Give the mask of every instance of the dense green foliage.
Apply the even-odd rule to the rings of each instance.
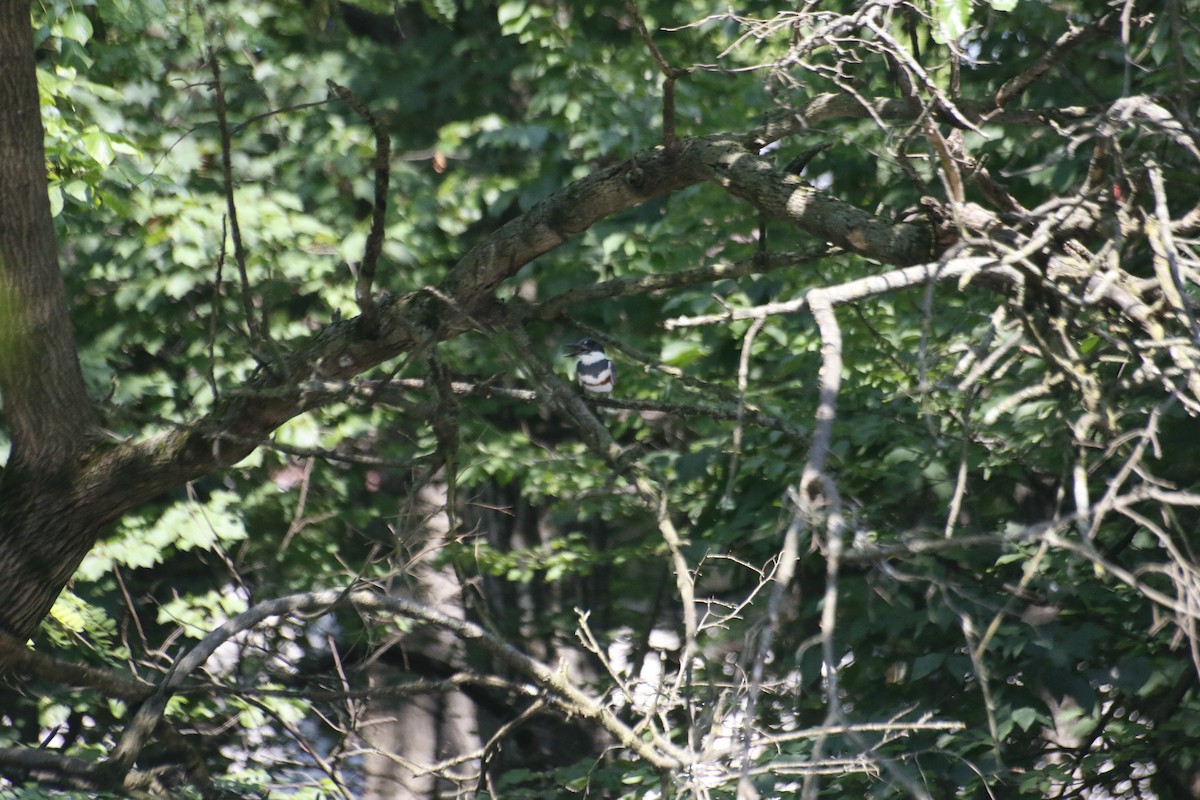
[[[139,768],[201,760],[164,783],[185,794],[352,796],[367,791],[356,712],[376,660],[398,667],[401,681],[476,676],[470,699],[489,713],[476,746],[542,698],[464,795],[640,797],[735,797],[739,775],[764,797],[790,797],[803,784],[827,797],[1186,796],[1200,778],[1197,618],[1196,408],[1186,364],[1166,342],[1197,333],[1182,311],[1157,341],[1080,285],[999,289],[984,276],[924,283],[840,305],[842,374],[827,470],[841,495],[808,504],[798,486],[816,431],[823,333],[807,309],[755,319],[736,313],[895,269],[878,258],[828,248],[802,228],[763,216],[709,180],[607,217],[523,267],[496,292],[503,302],[463,333],[403,355],[334,390],[338,397],[287,423],[248,458],[123,517],[88,555],[34,644],[40,653],[156,684],[195,642],[259,601],[317,589],[375,588],[469,620],[607,700],[620,720],[712,758],[713,769],[660,770],[565,702],[513,688],[528,680],[479,643],[425,638],[414,621],[342,607],[330,615],[280,617],[232,640],[170,700],[165,735],[140,755]],[[166,3],[161,0],[44,0],[33,11],[51,195],[84,375],[114,439],[143,438],[202,417],[331,322],[356,316],[355,280],[371,224],[375,143],[370,127],[325,82],[347,86],[376,115],[391,139],[389,211],[376,288],[398,298],[435,290],[464,253],[556,192],[663,140],[663,77],[627,5],[593,2]],[[1195,142],[1200,39],[1189,4],[1176,0],[1074,45],[1007,108],[1045,110],[1047,123],[1000,117],[962,135],[962,147],[1030,213],[1028,231],[1057,214],[1056,198],[1097,197],[1105,218],[1075,238],[1135,280],[1161,277],[1146,235],[1120,229],[1121,214],[1155,219],[1154,163],[1177,221],[1200,202]],[[966,109],[987,104],[1073,24],[1091,26],[1105,9],[1082,3],[936,3],[936,17],[898,3],[875,3],[877,31],[851,27],[802,55],[788,49],[822,20],[797,30],[767,2],[726,12],[694,0],[637,4],[666,63],[692,70],[674,83],[676,136],[745,132],[823,92],[903,99],[892,41],[943,91]],[[890,221],[948,190],[942,161],[919,124],[861,114],[833,118],[784,138],[768,157],[780,165],[819,145],[803,176],[829,194]],[[140,699],[47,670],[3,690],[0,747],[47,747],[91,762],[110,756]],[[585,334],[605,339],[620,371],[616,398],[589,406],[625,452],[615,466],[561,409],[538,367],[571,379],[561,347]],[[1113,129],[1102,189],[1086,188],[1105,110],[1131,96],[1155,97],[1184,130],[1146,123]],[[641,279],[721,264],[737,266],[736,277],[621,290],[544,315],[540,303],[599,282]],[[629,645],[620,681],[664,671],[656,710],[621,694],[613,644]],[[678,557],[693,580],[700,630],[681,667],[686,630]],[[5,794],[28,799],[71,783],[13,773]],[[789,524],[801,529],[794,581],[773,581]],[[1191,227],[1178,228],[1179,289],[1192,310]],[[240,274],[222,173],[228,155],[245,260]],[[217,59],[232,148],[223,153],[211,58]],[[969,232],[944,257],[981,252],[985,235]],[[800,732],[833,723],[865,726],[817,738]],[[821,623],[829,586],[838,599],[834,629]],[[966,168],[968,201],[988,205]],[[576,633],[583,617],[600,654]],[[710,325],[666,322],[720,314]],[[1062,226],[1046,252],[1076,234]],[[770,257],[805,252],[780,269]],[[743,727],[760,737],[743,753]]]

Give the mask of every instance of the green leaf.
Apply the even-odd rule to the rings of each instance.
[[[114,148],[108,135],[96,129],[86,130],[81,138],[82,144],[90,157],[102,166],[108,166],[115,158]]]
[[[52,216],[57,217],[63,210],[65,201],[61,185],[57,182],[50,182],[48,190]]]
[[[911,680],[918,680],[928,675],[941,666],[945,659],[944,655],[940,653],[927,653],[916,658],[913,663],[911,674]]]
[[[66,15],[60,22],[61,37],[83,44],[86,44],[93,36],[93,27],[90,21],[83,13],[74,12]]]
[[[89,184],[82,180],[71,180],[65,184],[62,188],[64,194],[78,201],[83,204],[90,204],[91,192],[91,188]]]
[[[935,40],[943,44],[958,41],[966,31],[970,15],[971,0],[935,0],[931,8],[936,24],[934,35]]]
[[[1011,715],[1012,721],[1023,730],[1029,730],[1039,719],[1040,715],[1036,708],[1028,707],[1014,709]]]
[[[667,364],[678,367],[685,367],[702,357],[703,351],[695,342],[686,340],[674,340],[666,343],[662,349],[661,360]]]
[[[506,35],[518,34],[523,31],[528,21],[527,12],[528,5],[526,0],[504,0],[497,9],[497,19],[501,27],[502,32]]]
[[[83,609],[85,605],[78,597],[68,590],[64,590],[58,597],[51,609],[50,616],[64,628],[70,631],[78,633],[85,629],[85,619],[83,615]]]
[[[168,296],[174,299],[182,298],[185,295],[196,285],[195,277],[190,272],[182,271],[177,271],[168,278],[163,288],[163,292]]]

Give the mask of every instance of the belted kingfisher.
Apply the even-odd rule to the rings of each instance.
[[[615,365],[606,355],[602,345],[594,339],[586,337],[567,347],[568,354],[577,358],[576,371],[576,380],[586,391],[596,393],[611,393],[615,385]]]

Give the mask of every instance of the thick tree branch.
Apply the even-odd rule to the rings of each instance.
[[[52,786],[87,792],[96,792],[123,787],[112,784],[98,764],[52,751],[29,748],[2,748],[0,752],[0,764],[5,775],[17,779],[33,780]]]
[[[695,163],[704,171],[707,178],[771,216],[790,222],[824,241],[886,263],[901,265],[914,264],[929,260],[934,254],[930,252],[931,234],[926,225],[911,223],[891,223],[816,188],[799,178],[776,169],[770,161],[746,150],[740,141],[718,137],[705,137],[689,140],[681,149],[681,159]]]
[[[94,689],[109,697],[120,698],[129,701],[140,701],[152,693],[155,688],[150,684],[140,682],[129,676],[116,671],[77,664],[55,659],[43,653],[23,647],[23,643],[0,633],[0,649],[12,652],[14,657],[12,664],[13,673],[27,679],[31,677],[38,680],[63,685],[82,686]]]

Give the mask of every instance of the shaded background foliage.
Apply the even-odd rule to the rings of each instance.
[[[468,249],[560,188],[662,139],[662,80],[627,7],[614,3],[505,2],[172,4],[147,0],[40,3],[34,16],[51,191],[84,374],[113,437],[141,436],[202,415],[271,357],[247,347],[245,302],[229,238],[210,57],[219,59],[254,316],[268,323],[276,347],[287,351],[333,319],[355,316],[354,278],[373,208],[372,134],[345,103],[327,101],[327,78],[350,88],[380,118],[393,144],[391,201],[378,286],[398,297],[436,284]],[[750,345],[745,400],[777,424],[746,424],[736,458],[728,409],[737,404],[739,361],[751,320],[668,329],[666,319],[750,308],[883,270],[860,256],[838,253],[788,268],[575,305],[558,318],[525,323],[534,353],[487,320],[423,357],[400,358],[369,375],[401,390],[353,394],[290,422],[247,460],[124,517],[89,555],[37,641],[61,659],[160,679],[184,647],[262,598],[362,582],[450,609],[550,665],[563,661],[597,694],[614,691],[599,659],[578,644],[579,608],[604,646],[627,641],[634,676],[651,663],[678,670],[682,607],[654,508],[547,403],[503,392],[536,385],[530,358],[569,374],[558,348],[583,333],[610,334],[622,396],[667,410],[603,409],[599,416],[653,484],[682,535],[699,596],[735,605],[765,581],[792,509],[787,499],[808,451],[822,342],[808,315],[770,316]],[[838,673],[845,712],[856,722],[932,719],[962,723],[953,729],[829,737],[823,755],[848,759],[821,785],[828,796],[892,796],[905,790],[890,772],[848,762],[864,752],[899,763],[935,796],[1192,796],[1200,775],[1194,630],[1083,554],[1019,532],[1071,513],[1077,463],[1097,497],[1124,466],[1150,413],[1159,421],[1151,483],[1195,489],[1195,406],[1165,402],[1161,385],[1129,380],[1139,336],[1110,309],[1033,303],[954,281],[871,299],[840,313],[846,361],[831,462],[848,509],[852,542],[839,583]],[[505,671],[477,647],[347,612],[322,621],[279,621],[228,649],[194,690],[175,697],[168,716],[223,791],[431,796],[452,790],[371,761],[354,725],[379,710],[386,690],[328,699],[327,693]],[[766,69],[788,50],[786,25],[733,46],[751,28],[701,2],[641,2],[638,9],[670,65],[711,65],[678,80],[675,119],[681,136],[745,130],[824,91],[897,98],[895,66],[878,47],[820,48],[793,69]],[[513,309],[593,283],[762,257],[759,212],[704,183],[608,218],[526,266],[499,290]],[[494,796],[654,796],[659,775],[580,720],[564,720],[512,690],[482,684],[444,689],[421,719],[437,742],[478,746],[509,721],[531,712],[487,764]],[[1078,46],[1019,100],[1024,109],[1106,108],[1123,95],[1154,95],[1193,127],[1197,32],[1182,1],[1165,12],[1139,8],[1127,45],[1112,30]],[[968,31],[896,3],[889,25],[921,48],[939,86],[950,86],[946,35],[962,36],[961,103],[988,102],[1068,28],[1096,20],[1100,7],[1029,2],[973,8]],[[842,119],[783,140],[777,163],[823,143],[804,176],[852,205],[888,216],[944,191],[933,156],[901,161],[909,128]],[[826,542],[816,533],[802,554],[773,647],[757,729],[785,734],[822,724],[828,709],[819,643]],[[1096,162],[1084,122],[1040,125],[990,123],[966,137],[972,152],[1026,209],[1076,191]],[[5,688],[3,745],[38,743],[93,759],[110,752],[132,702],[45,680]],[[708,629],[658,722],[684,745],[744,689],[764,621],[765,590],[739,619]],[[1128,126],[1110,182],[1152,207],[1141,162],[1160,162],[1176,216],[1197,205],[1196,162],[1158,130]],[[1162,539],[1127,517],[1089,533],[1088,546],[1168,594]],[[1054,336],[1072,345],[1099,388],[1097,433],[1080,428],[1081,390],[1063,380],[1024,400],[1019,393],[1053,375]],[[757,792],[786,796],[804,760],[821,761],[810,737],[755,753]],[[1156,516],[1189,560],[1198,520],[1184,503]],[[812,249],[812,236],[772,221],[768,251]],[[1151,252],[1136,242],[1118,251],[1130,275],[1153,277]],[[449,402],[435,387],[444,378],[487,388]],[[169,740],[145,755],[146,764],[180,760]],[[969,386],[963,375],[992,352],[998,360]],[[951,545],[942,532],[957,505],[953,534],[982,544]],[[771,19],[772,3],[737,9],[746,18]],[[39,790],[15,778],[4,791],[33,798]],[[385,711],[412,726],[414,701]],[[465,708],[476,718],[454,734],[453,718]],[[1085,242],[1098,248],[1113,235],[1101,227]]]

